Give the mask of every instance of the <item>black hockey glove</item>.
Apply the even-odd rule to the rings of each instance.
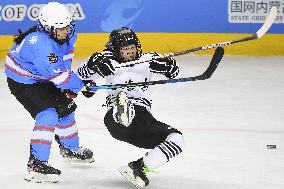
[[[96,86],[96,83],[92,80],[83,80],[84,85],[87,87],[92,86]],[[88,98],[92,97],[95,93],[95,91],[90,92],[88,91],[82,91],[82,94],[87,98]]]
[[[64,94],[65,93],[66,95],[58,95],[55,100],[55,107],[59,116],[59,118],[62,118],[67,116],[76,110],[77,106],[73,100],[73,99],[69,97],[67,93],[72,93],[77,96],[78,95],[70,90],[62,90],[60,91]]]
[[[156,73],[164,74],[167,77],[171,79],[176,77],[177,76],[179,72],[179,68],[176,64],[176,60],[174,58],[170,57],[159,57],[153,56],[154,59],[149,62],[150,66],[149,67],[151,70],[151,72]]]
[[[113,59],[113,54],[109,52],[104,52],[100,53],[94,53],[89,59],[87,63],[88,68],[93,71],[99,74],[100,76],[104,77],[115,74],[114,73],[115,69],[112,64],[110,60]]]

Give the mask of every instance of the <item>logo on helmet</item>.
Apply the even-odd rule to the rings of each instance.
[[[58,60],[58,55],[57,57],[55,53],[50,53],[50,55],[48,57],[50,63],[56,63]]]

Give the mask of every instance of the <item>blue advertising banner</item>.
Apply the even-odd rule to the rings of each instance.
[[[216,1],[208,0],[180,0],[176,1],[170,0],[159,0],[155,1],[151,0],[86,0],[82,1],[76,0],[62,0],[58,2],[65,4],[72,14],[77,25],[77,31],[83,33],[88,33],[109,32],[119,27],[126,26],[133,28],[137,32],[175,32],[214,33],[252,33],[259,29],[264,17],[268,12],[272,5],[278,6],[279,12],[278,20],[270,29],[269,33],[284,33],[284,0],[235,0],[220,0]],[[43,0],[0,0],[0,35],[11,35],[16,33],[19,28],[25,30],[34,25],[41,6],[49,1]],[[254,16],[254,10],[259,12]],[[261,4],[261,9],[256,8]],[[252,6],[257,7],[252,10]],[[247,20],[242,19],[247,18]]]

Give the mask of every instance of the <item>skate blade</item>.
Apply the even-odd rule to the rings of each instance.
[[[60,181],[59,176],[60,175],[54,174],[43,174],[32,171],[28,172],[26,176],[25,175],[24,179],[29,182],[40,183],[58,183]]]
[[[65,163],[70,164],[85,164],[92,163],[96,160],[93,158],[92,158],[84,160],[80,160],[76,158],[64,158]]]
[[[125,167],[120,167],[118,170],[124,177],[134,185],[137,187],[145,187],[145,183],[140,177],[136,177],[136,179],[133,173],[133,170],[128,166],[123,166]]]

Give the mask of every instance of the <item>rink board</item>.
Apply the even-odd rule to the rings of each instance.
[[[165,53],[174,52],[197,47],[205,45],[209,45],[215,43],[233,40],[243,38],[252,34],[228,34],[206,33],[138,33],[138,37],[141,39],[142,47],[144,52],[151,51],[156,51],[161,53]],[[225,48],[226,52],[226,55],[257,56],[284,56],[284,34],[265,34],[263,38],[252,41],[240,43],[228,46]],[[78,40],[76,44],[75,58],[84,58],[90,56],[94,52],[103,50],[105,44],[108,39],[108,33],[94,33],[90,34],[84,33],[80,33],[78,36]],[[0,41],[3,42],[0,48],[0,60],[3,61],[5,57],[6,52],[11,48],[13,41],[13,36],[9,35],[0,36]],[[206,50],[194,54],[202,55],[211,54],[211,50]]]

